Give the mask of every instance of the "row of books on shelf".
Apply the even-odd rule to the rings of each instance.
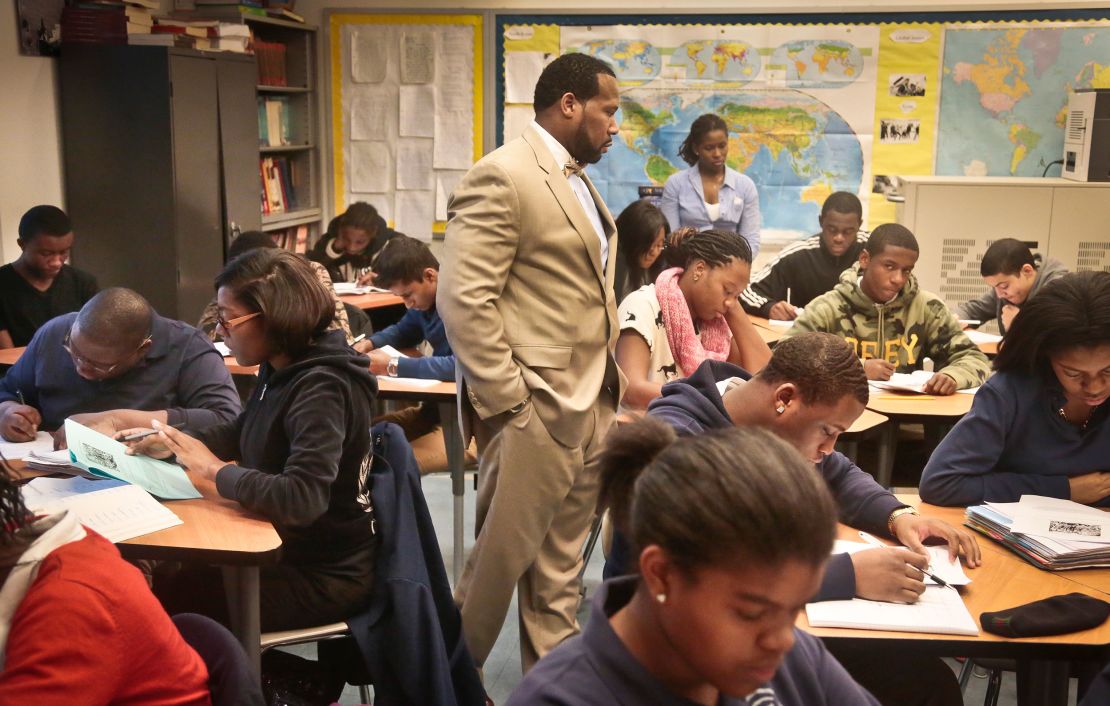
[[[289,99],[283,95],[276,97],[258,97],[258,116],[259,142],[261,147],[276,147],[294,144],[292,133],[292,124]]]
[[[296,187],[301,181],[295,162],[285,157],[265,157],[260,159],[260,170],[262,186],[262,213],[266,215],[286,212],[296,209]]]
[[[306,253],[308,249],[309,233],[309,225],[300,225],[269,232],[271,237],[277,246],[290,251],[301,254]]]
[[[304,24],[305,18],[286,7],[264,7],[262,2],[255,0],[241,0],[237,2],[226,0],[193,0],[194,6],[193,14],[209,18],[228,19],[239,19],[253,17],[259,17],[279,19]]]
[[[267,42],[259,40],[255,42],[254,46],[259,74],[259,85],[284,87],[288,85],[288,80],[286,66],[286,45],[279,42]]]

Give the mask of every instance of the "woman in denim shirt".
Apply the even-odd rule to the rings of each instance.
[[[680,147],[679,154],[690,167],[671,176],[665,184],[660,206],[668,221],[672,232],[682,226],[691,226],[700,231],[712,228],[737,232],[747,240],[754,257],[759,251],[761,222],[757,189],[752,179],[726,166],[728,147],[728,129],[725,121],[714,113],[700,115],[693,123],[687,137]]]

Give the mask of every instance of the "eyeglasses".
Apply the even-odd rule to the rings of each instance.
[[[256,317],[260,316],[262,312],[258,311],[228,320],[224,318],[222,314],[216,313],[216,324],[223,329],[226,333],[230,333],[234,328]]]
[[[118,363],[107,366],[93,362],[76,352],[71,343],[72,327],[66,334],[63,340],[62,345],[63,349],[68,353],[76,366],[85,367],[99,375],[106,376],[110,374],[126,362],[132,356],[139,351],[153,339],[148,335],[144,339],[131,353]]]

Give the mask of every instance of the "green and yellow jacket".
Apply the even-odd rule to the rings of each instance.
[[[962,331],[958,321],[940,298],[919,288],[916,278],[912,274],[895,299],[886,303],[876,303],[862,291],[859,285],[860,270],[858,263],[841,274],[839,283],[829,292],[811,301],[784,337],[810,331],[829,332],[843,337],[854,346],[861,359],[882,358],[895,365],[898,373],[921,369],[923,358],[934,360],[935,370],[951,376],[961,389],[977,386],[987,379],[990,369],[988,359]]]

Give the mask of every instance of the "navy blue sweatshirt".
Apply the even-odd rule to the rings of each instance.
[[[996,373],[977,392],[971,410],[938,445],[924,469],[919,493],[925,502],[949,506],[965,506],[988,502],[1017,502],[1023,493],[1070,499],[1069,477],[1110,469],[1110,403],[1104,403],[1093,412],[1086,429],[1082,430],[1061,418],[1058,411],[1065,403],[1064,391],[1050,370],[1041,375],[1025,375],[1007,372]],[[1104,507],[1110,506],[1109,496],[1096,505]]]
[[[639,577],[624,577],[604,582],[592,600],[590,618],[582,634],[568,639],[547,655],[529,672],[508,700],[507,706],[609,706],[613,704],[668,706],[688,706],[691,702],[671,692],[632,655],[611,626],[610,618],[631,600],[638,586]],[[718,702],[722,706],[877,706],[878,702],[849,675],[817,638],[795,628],[795,643],[770,681],[750,695],[736,696],[722,695]]]
[[[342,332],[337,330],[327,332],[289,365],[277,371],[266,362],[260,367],[258,383],[243,413],[233,422],[205,429],[195,434],[219,459],[239,459],[221,468],[215,477],[219,494],[265,516],[273,523],[283,541],[282,562],[295,565],[341,564],[374,540],[367,509],[358,500],[360,477],[369,470],[371,451],[371,406],[378,389],[376,379],[368,370],[369,360],[349,347]]]
[[[726,362],[707,360],[689,377],[668,383],[662,387],[662,395],[649,405],[648,413],[669,424],[682,436],[699,434],[712,429],[728,428],[735,425],[726,411],[716,385],[718,381],[736,377],[748,380],[752,375],[739,367]],[[817,464],[817,470],[821,473],[838,504],[840,521],[850,526],[888,537],[887,520],[894,510],[905,505],[842,454],[834,451]],[[832,557],[827,565],[822,585],[814,601],[847,599],[855,595],[855,576],[850,554],[837,554]]]
[[[414,347],[427,340],[432,347],[433,356],[402,358],[398,361],[397,376],[404,377],[455,381],[455,358],[448,341],[443,322],[434,308],[428,311],[409,309],[400,321],[369,337],[376,349],[388,344],[396,348]]]

